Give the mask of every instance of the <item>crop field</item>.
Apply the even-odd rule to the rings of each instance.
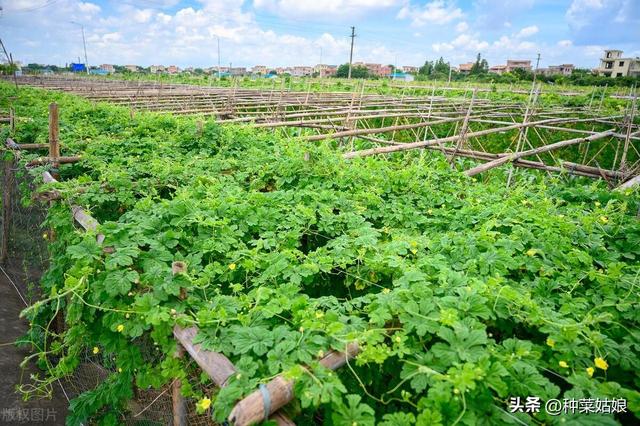
[[[36,235],[46,241],[49,261],[39,284],[41,299],[23,311],[31,330],[22,340],[42,372],[19,387],[26,397],[41,397],[89,361],[107,373],[93,387],[72,397],[67,424],[161,424],[400,425],[449,425],[638,424],[640,411],[640,128],[635,95],[617,99],[604,90],[588,88],[577,94],[548,93],[538,85],[513,92],[472,87],[371,89],[357,84],[348,90],[313,87],[215,87],[146,81],[22,77],[19,88],[0,80],[0,137],[7,143],[2,157],[17,182],[31,180],[36,184],[20,186],[23,203],[43,203],[48,216]],[[588,399],[626,401],[615,414],[529,412],[511,409],[512,398],[549,400]],[[169,398],[168,420],[145,418],[162,398]],[[149,390],[158,396],[142,406],[131,402]],[[3,225],[8,222],[7,199],[3,196]],[[3,258],[12,257],[3,242]]]

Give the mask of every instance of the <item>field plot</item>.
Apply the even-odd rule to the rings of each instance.
[[[596,97],[579,108],[535,90],[509,98],[471,89],[445,94],[435,89],[399,95],[243,89],[96,80],[22,78],[21,83],[59,92],[0,84],[0,108],[15,110],[15,130],[3,127],[1,138],[11,137],[5,156],[22,172],[46,183],[23,195],[52,203],[44,226],[51,262],[41,281],[43,299],[24,311],[33,326],[25,341],[32,345],[43,374],[22,390],[34,396],[74,373],[89,358],[104,375],[94,389],[76,396],[71,403],[69,423],[133,424],[152,412],[155,404],[172,394],[173,424],[224,423],[247,425],[269,419],[279,424],[371,425],[634,424],[640,415],[640,236],[638,176],[640,135],[634,98],[604,102]],[[538,397],[542,401],[587,398],[616,401],[615,414],[566,412],[556,415],[508,409],[510,398]],[[144,405],[129,403],[149,388],[159,395]],[[59,114],[59,133],[49,123],[48,111]]]

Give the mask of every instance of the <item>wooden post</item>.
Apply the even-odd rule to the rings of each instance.
[[[60,157],[59,134],[59,122],[58,105],[54,102],[49,105],[49,156],[51,159],[52,168],[51,173],[55,179],[59,179],[59,166],[58,157]]]
[[[180,379],[176,379],[172,384],[172,397],[173,419],[173,426],[187,426],[187,406],[186,401],[181,392],[182,383]],[[183,346],[179,343],[177,343],[177,348],[175,356],[177,358],[182,358],[185,352]]]
[[[5,159],[3,162],[3,185],[4,189],[2,199],[2,208],[3,212],[2,223],[2,237],[0,251],[0,264],[5,264],[8,258],[9,236],[11,226],[11,200],[12,186],[13,160]]]
[[[631,131],[634,124],[634,120],[636,111],[636,102],[637,96],[634,94],[632,102],[631,111],[627,118],[628,119],[627,128],[623,150],[622,156],[619,169],[621,172],[625,173],[627,168],[626,160],[631,137]]]
[[[15,134],[15,126],[16,128],[15,119],[15,110],[12,106],[9,110],[9,122],[10,132],[12,136]]]

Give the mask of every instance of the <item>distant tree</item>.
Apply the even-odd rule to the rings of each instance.
[[[486,74],[488,71],[488,62],[484,59],[482,58],[480,53],[478,53],[477,56],[476,60],[472,66],[472,67],[469,74],[474,75]]]
[[[200,75],[204,74],[204,70],[201,68],[195,68],[194,70],[194,74],[196,75]]]
[[[422,76],[429,76],[433,73],[434,66],[432,62],[427,60],[428,61],[425,61],[424,65],[419,68],[418,74]]]
[[[369,78],[370,76],[367,68],[363,66],[353,66],[351,74],[352,78]],[[336,74],[336,78],[347,78],[348,76],[349,64],[343,64],[338,67]]]
[[[433,67],[433,70],[434,74],[440,74],[442,75],[447,74],[448,76],[449,68],[449,64],[444,61],[443,57],[440,57],[435,63]]]

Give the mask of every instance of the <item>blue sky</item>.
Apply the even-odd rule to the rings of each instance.
[[[479,51],[492,65],[504,63],[508,59],[530,59],[535,63],[537,52],[541,53],[540,67],[570,62],[582,67],[596,67],[603,48],[617,48],[625,51],[625,56],[640,56],[640,0],[289,0],[88,0],[0,0],[0,36],[17,60],[61,65],[83,57],[80,27],[70,21],[83,23],[86,32],[89,64],[107,63],[148,65],[155,64],[204,67],[217,64],[217,40],[221,40],[221,64],[239,66],[265,65],[270,66],[313,65],[319,63],[341,64],[348,61],[350,25],[357,27],[354,60],[402,65],[418,65],[441,56],[455,65],[472,60]]]

